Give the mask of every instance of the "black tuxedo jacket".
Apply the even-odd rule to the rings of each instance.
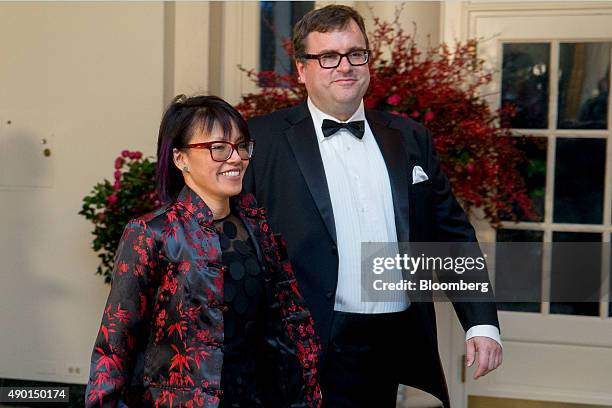
[[[305,102],[294,107],[251,119],[248,123],[251,134],[256,141],[255,152],[245,175],[244,189],[255,194],[258,201],[268,212],[268,218],[272,228],[285,236],[288,251],[301,291],[310,309],[323,346],[323,362],[328,343],[338,274],[338,258],[334,217],[323,165],[311,116]],[[440,168],[429,131],[414,121],[384,112],[366,110],[366,117],[385,161],[390,180],[398,241],[429,242],[476,241],[475,233],[462,209],[452,194],[450,184]],[[411,320],[403,327],[406,337],[406,350],[398,350],[398,361],[407,367],[402,382],[422,389],[433,394],[449,407],[447,391],[438,353],[435,315],[432,303],[412,303]],[[454,307],[464,329],[481,324],[499,325],[494,301],[467,303],[454,302]],[[412,185],[412,170],[415,165],[421,166],[430,180]]]

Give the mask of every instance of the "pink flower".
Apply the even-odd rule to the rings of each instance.
[[[120,180],[116,180],[114,183],[113,188],[114,186],[114,190],[119,190],[121,188],[121,184]]]
[[[124,159],[120,157],[118,157],[115,161],[115,166],[114,164],[115,169],[120,169],[124,163]]]
[[[142,153],[138,151],[134,151],[136,152],[132,152],[130,156],[133,159],[140,159],[142,157]]]
[[[115,194],[111,194],[111,195],[107,197],[107,202],[112,205],[116,203],[118,199],[116,195]]]
[[[118,170],[117,169],[114,173],[114,177],[117,181],[118,180],[121,178],[121,172]]]
[[[130,156],[130,152],[128,150],[124,150],[121,152],[121,156],[126,158]]]
[[[393,110],[394,111],[389,112],[394,115],[399,115],[397,116],[401,115],[401,113],[397,111]]]
[[[468,163],[466,166],[466,168],[467,172],[471,172],[470,173],[474,171],[475,169],[474,165],[472,163]]]
[[[435,116],[433,112],[429,111],[424,116],[425,121],[429,121],[433,120]]]
[[[418,118],[420,115],[421,114],[417,111],[414,111],[411,115],[412,118]]]
[[[401,102],[401,97],[397,94],[392,94],[387,100],[387,102],[389,105],[396,106]]]

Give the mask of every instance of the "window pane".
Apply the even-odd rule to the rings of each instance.
[[[495,289],[499,298],[508,298],[510,294],[516,294],[525,293],[525,298],[541,300],[541,274],[542,257],[541,246],[528,246],[529,251],[521,254],[520,261],[509,253],[505,256],[496,256]],[[539,231],[501,229],[497,230],[497,242],[543,242],[543,232]],[[522,302],[498,302],[498,310],[540,313],[540,302]],[[522,276],[527,277],[528,283],[523,278],[517,279],[516,272],[519,268]]]
[[[557,138],[554,195],[554,223],[573,223],[600,224],[603,220],[603,200],[606,154],[606,139],[599,139]]]
[[[528,194],[532,201],[532,215],[528,216],[522,212],[516,204],[513,205],[513,211],[518,221],[531,221],[540,222],[544,220],[544,210],[547,162],[547,139],[540,137],[519,137],[516,147],[524,152],[526,161],[520,166],[519,170],[525,182]],[[511,214],[500,214],[501,220],[512,220]]]
[[[289,74],[294,72],[294,68],[292,62],[283,45],[284,41],[290,41],[293,27],[306,13],[314,8],[314,2],[308,1],[293,2],[289,1],[261,1],[260,6],[260,70],[276,71],[281,74]]]
[[[502,80],[502,105],[511,104],[516,107],[516,115],[510,122],[512,128],[519,128],[543,129],[548,127],[549,66],[550,56],[550,43],[505,43],[503,47]]]
[[[564,252],[553,246],[551,270],[551,299],[558,299],[563,297],[563,293],[570,291],[576,296],[580,296],[581,292],[588,296],[593,288],[600,286],[601,276],[601,247],[590,247],[582,256],[574,256],[577,251],[572,251],[572,256],[565,256]],[[594,316],[599,316],[599,302],[550,302],[550,314],[564,314]],[[601,233],[553,232],[553,242],[601,242]]]
[[[610,75],[610,42],[600,43],[560,43],[559,78],[558,127],[566,129],[607,129]]]

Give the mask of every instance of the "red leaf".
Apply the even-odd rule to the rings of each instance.
[[[108,341],[108,328],[107,330],[106,326],[102,325],[101,327],[101,331],[102,331],[105,337],[106,342],[108,343],[109,339]]]

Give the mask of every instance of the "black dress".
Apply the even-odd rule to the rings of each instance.
[[[254,245],[243,223],[237,216],[231,214],[224,218],[213,221],[219,234],[222,256],[222,262],[227,268],[224,278],[224,301],[226,308],[223,313],[224,323],[224,354],[221,378],[221,389],[224,390],[220,406],[224,408],[235,407],[262,407],[261,392],[257,385],[257,356],[263,340],[264,321],[266,314],[266,294],[268,290],[261,265],[258,261]]]

